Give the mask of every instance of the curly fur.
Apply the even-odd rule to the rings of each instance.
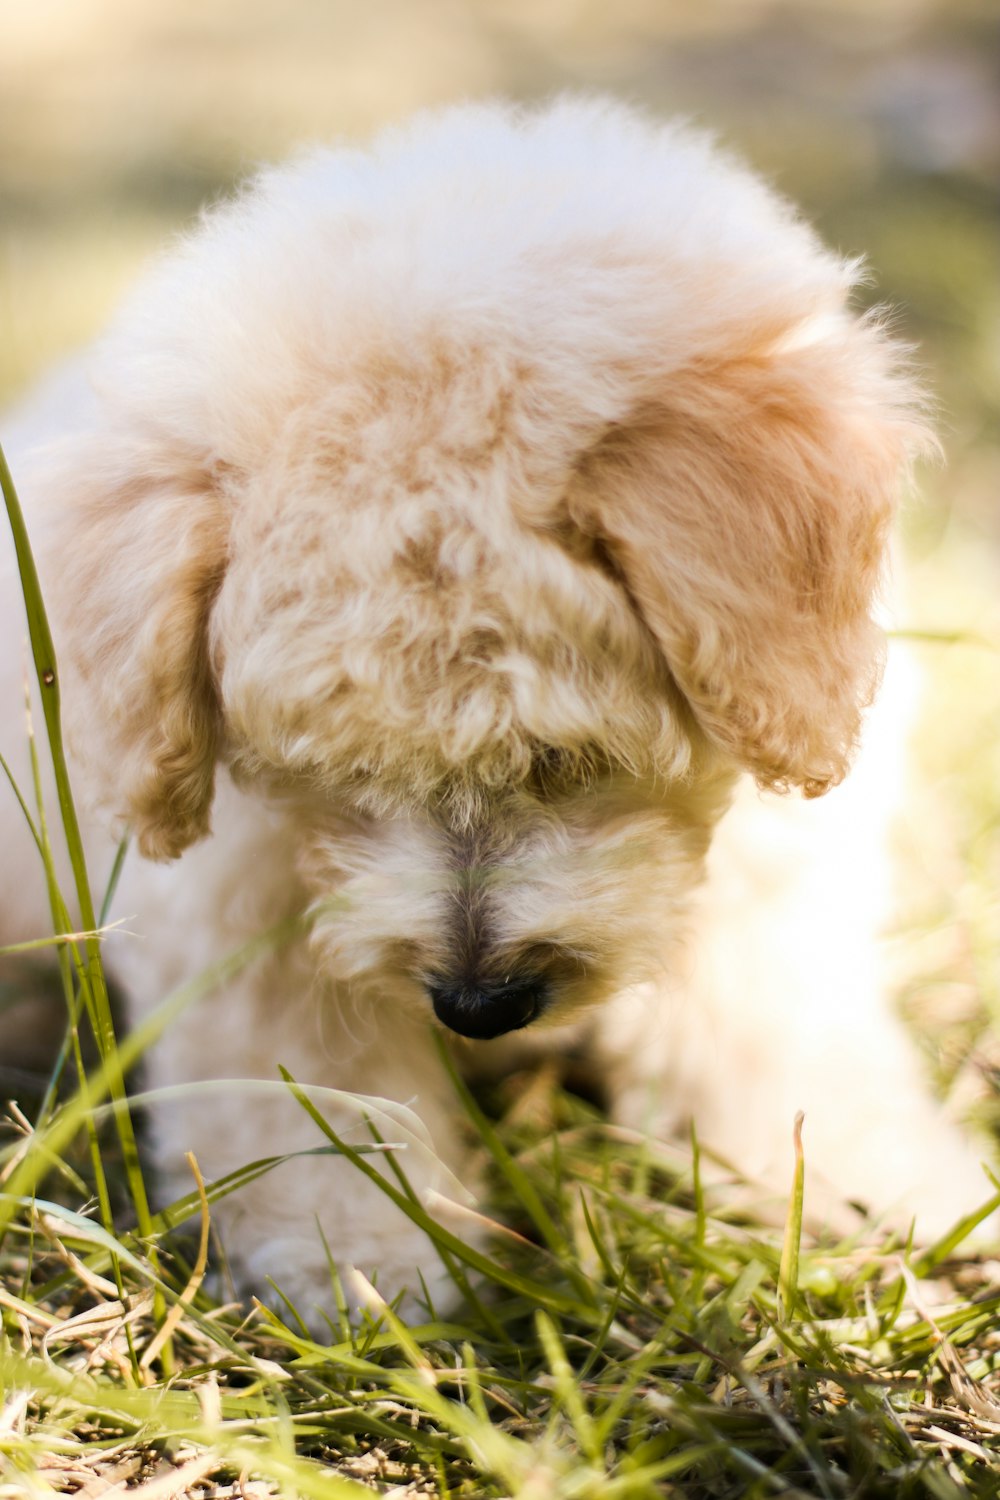
[[[411,1100],[445,1160],[462,1162],[430,1034],[429,989],[447,980],[496,996],[525,976],[545,987],[544,1030],[604,1011],[592,1030],[620,1112],[668,1128],[695,1110],[703,1136],[747,1165],[772,1167],[797,1087],[824,1120],[822,1167],[848,1191],[856,1168],[879,1207],[917,1186],[931,1140],[948,1178],[923,1194],[928,1221],[973,1195],[970,1152],[925,1096],[914,1064],[880,997],[871,954],[884,901],[842,900],[838,817],[819,824],[818,855],[791,836],[802,877],[775,876],[776,898],[733,873],[713,878],[699,913],[723,890],[707,958],[686,958],[686,921],[712,833],[742,772],[763,787],[822,794],[845,777],[881,668],[882,638],[872,618],[900,479],[929,438],[903,354],[878,319],[849,309],[857,267],[829,253],[781,199],[701,136],[606,103],[565,100],[533,113],[482,104],[425,116],[360,150],[323,150],[257,178],[235,202],[214,210],[148,277],[92,360],[93,408],[29,470],[87,775],[102,801],[133,828],[142,855],[178,866],[135,865],[125,896],[148,940],[109,954],[139,1015],[181,980],[284,912],[310,911],[309,942],[242,975],[206,1010],[183,1017],[153,1055],[153,1082],[268,1075],[283,1061],[303,1081]],[[219,1210],[245,1283],[273,1269],[293,1292],[322,1299],[327,1272],[314,1214],[337,1254],[382,1267],[383,1284],[411,1286],[427,1253],[414,1233],[334,1161],[318,1202],[315,1165],[290,1164]],[[306,1116],[273,1102],[231,1125],[229,1094],[205,1092],[159,1110],[156,1151],[169,1170],[191,1144],[209,1171],[317,1142]],[[828,1103],[834,1053],[888,1145],[884,1172]],[[883,833],[878,787],[850,827]],[[775,947],[774,985],[750,951],[756,929]],[[822,966],[825,1018],[808,1002]],[[754,866],[736,837],[731,871]],[[503,1041],[461,1047],[499,1057]]]

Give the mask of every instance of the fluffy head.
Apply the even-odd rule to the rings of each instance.
[[[736,773],[816,795],[841,779],[878,674],[879,638],[870,616],[900,471],[923,436],[897,352],[880,326],[845,305],[854,269],[825,251],[787,205],[703,138],[605,104],[565,101],[533,114],[491,105],[451,109],[382,136],[369,151],[324,150],[258,178],[237,202],[215,211],[148,279],[108,342],[97,374],[103,412],[96,430],[67,449],[54,485],[66,510],[60,603],[78,665],[104,729],[104,773],[147,856],[172,857],[208,831],[216,763],[286,798],[326,962],[339,977],[492,993],[528,974],[554,1015],[622,981],[691,883]]]

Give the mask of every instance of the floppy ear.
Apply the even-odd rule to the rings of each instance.
[[[222,575],[225,543],[221,511],[209,477],[196,466],[154,446],[115,447],[114,439],[88,440],[84,446],[67,444],[46,490],[54,541],[49,590],[57,628],[56,645],[71,659],[73,740],[85,762],[96,767],[102,795],[130,822],[141,852],[150,858],[172,858],[209,830],[219,719],[208,653],[207,620]]]
[[[931,442],[913,411],[913,394],[905,378],[892,371],[892,345],[875,325],[844,320],[811,341],[787,336],[732,360],[690,364],[586,454],[569,498],[573,521],[602,543],[704,729],[765,786],[801,786],[808,795],[819,795],[843,778],[858,730],[861,712],[876,691],[883,637],[871,618],[901,473],[915,447]]]

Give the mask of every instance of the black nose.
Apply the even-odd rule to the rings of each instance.
[[[446,1026],[461,1036],[476,1039],[491,1039],[526,1026],[542,1012],[547,1000],[547,982],[541,978],[520,976],[498,982],[458,981],[431,979],[426,984],[437,1018]]]

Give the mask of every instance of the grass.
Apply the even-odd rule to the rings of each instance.
[[[224,1275],[209,1272],[212,1201],[234,1183],[204,1185],[193,1160],[191,1197],[156,1214],[149,1207],[122,1077],[157,1029],[225,969],[168,998],[153,1026],[116,1042],[100,965],[99,914],[90,894],[59,740],[57,669],[11,483],[2,475],[20,552],[36,668],[59,789],[59,827],[67,838],[86,933],[74,933],[55,879],[47,817],[23,795],[47,872],[67,1018],[67,1054],[79,1084],[46,1087],[32,1116],[12,1106],[9,1143],[0,1155],[0,1500],[37,1495],[131,1493],[146,1500],[186,1496],[361,1496],[520,1497],[524,1500],[636,1500],[657,1496],[994,1497],[1000,1484],[1000,1298],[996,1263],[962,1252],[968,1224],[922,1255],[874,1228],[837,1243],[813,1237],[802,1197],[802,1157],[789,1125],[789,1194],[784,1216],[710,1161],[698,1145],[659,1146],[610,1127],[546,1073],[497,1096],[488,1114],[455,1083],[475,1148],[488,1166],[496,1228],[488,1255],[470,1248],[431,1219],[412,1193],[391,1140],[350,1147],[324,1127],[320,1106],[290,1079],[284,1082],[327,1133],[326,1150],[343,1152],[429,1231],[456,1279],[455,1304],[405,1324],[370,1286],[365,1317],[352,1323],[332,1265],[329,1330],[318,1339],[279,1292],[272,1307],[226,1302]],[[989,860],[974,913],[983,931]],[[185,1238],[172,1228],[194,1212],[200,1229]],[[83,1032],[95,1037],[94,1062],[86,1063]]]

